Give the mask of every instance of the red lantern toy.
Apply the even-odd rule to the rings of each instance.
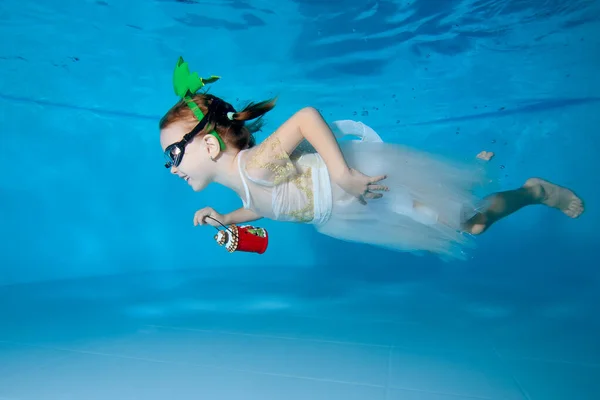
[[[217,227],[218,232],[214,238],[220,246],[225,246],[228,252],[232,253],[236,251],[247,252],[251,252],[261,254],[265,252],[268,246],[268,234],[266,229],[249,225],[238,226],[234,224],[232,224],[227,227],[215,220],[217,222],[225,229],[220,231]],[[213,219],[212,217],[207,217]]]

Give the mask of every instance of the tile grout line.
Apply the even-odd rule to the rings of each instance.
[[[0,93],[0,100],[16,103],[32,103],[37,105],[58,108],[83,111],[103,115],[110,115],[114,117],[119,117],[144,120],[159,120],[159,116],[146,115],[138,113],[128,113],[120,111],[101,108],[93,108],[90,106],[77,106],[72,104],[56,102],[44,100],[34,100],[10,94]],[[464,116],[449,118],[440,118],[432,120],[405,123],[399,126],[415,127],[430,125],[445,124],[452,123],[458,120],[487,119],[491,119],[499,117],[506,117],[516,113],[515,112],[509,113],[492,112],[463,115]],[[556,107],[551,106],[547,109],[539,110],[532,110],[530,106],[526,105],[515,109],[523,113],[532,114],[547,111]],[[597,102],[599,98],[592,98],[586,103],[581,101],[574,104],[564,104],[561,108],[569,108]]]
[[[382,385],[358,382],[319,378],[297,375],[283,374],[268,372],[264,372],[247,369],[229,368],[229,367],[212,364],[202,364],[183,362],[170,361],[148,358],[129,356],[118,354],[98,352],[89,350],[77,350],[47,346],[16,342],[1,341],[4,343],[10,343],[28,347],[49,349],[71,353],[78,354],[117,358],[163,364],[168,364],[186,366],[193,366],[203,368],[208,368],[228,371],[248,373],[253,374],[306,380],[333,383],[376,388],[383,388]],[[40,369],[45,369],[49,367],[49,364]],[[65,360],[68,356],[59,358]]]
[[[43,106],[57,108],[82,111],[106,116],[107,115],[114,117],[128,118],[142,120],[158,120],[160,117],[149,115],[145,115],[137,113],[129,113],[121,111],[101,108],[94,108],[90,106],[77,106],[72,104],[56,102],[49,100],[38,100],[0,93],[0,100],[16,103],[24,103],[35,104],[39,106]]]
[[[501,355],[497,349],[495,345],[493,345],[492,348],[494,352],[494,353],[498,359],[504,366],[508,371],[512,379],[517,386],[521,393],[522,393],[526,400],[532,400],[532,398],[524,387],[514,374],[511,368],[509,368],[507,363],[506,361]]]
[[[151,324],[147,324],[142,326],[158,329],[166,329],[184,331],[206,333],[213,333],[223,335],[241,336],[262,338],[309,342],[316,343],[334,344],[352,346],[372,347],[383,348],[388,348],[391,344],[378,344],[361,342],[343,341],[309,338],[286,336],[268,335],[253,333],[229,331],[225,331],[209,329],[189,328],[184,327],[160,325]],[[441,347],[437,347],[434,345],[429,345],[423,348],[430,351],[442,351],[454,353],[462,353],[465,349],[450,349],[446,346]],[[413,350],[413,346],[408,345],[393,345],[397,349]]]
[[[346,345],[353,346],[375,347],[382,348],[386,348],[390,345],[357,342],[328,340],[322,339],[314,339],[295,337],[288,336],[266,335],[261,334],[227,331],[212,330],[208,329],[189,328],[169,326],[159,325],[144,325],[148,327],[166,329],[195,332],[210,333],[225,335],[239,336],[256,337],[271,339],[278,339],[294,341],[300,341],[321,343]]]
[[[533,361],[537,361],[552,364],[561,364],[581,366],[591,368],[600,368],[600,364],[581,362],[577,362],[555,359],[547,359],[543,358],[522,356],[518,357],[510,356],[502,356],[502,360],[512,360],[519,361],[517,360]]]
[[[428,394],[443,395],[441,396],[447,397],[456,398],[456,400],[464,400],[468,399],[473,400],[498,400],[488,397],[484,397],[468,395],[436,391],[432,391],[417,389],[412,389],[397,387],[391,388],[397,391],[409,392],[413,393]]]
[[[358,317],[339,317],[337,314],[333,319],[331,314],[327,314],[322,316],[290,312],[285,315],[287,317],[312,320],[321,320],[338,322],[363,323],[381,323],[399,325],[404,326],[423,325],[424,321],[410,320],[404,320],[385,318],[366,319]],[[246,311],[229,311],[221,313],[226,315],[255,317],[254,313]]]
[[[398,348],[404,349],[403,347],[399,347],[391,344],[388,357],[388,370],[385,388],[385,400],[389,400],[389,397],[392,389],[399,391],[418,393],[426,393],[446,396],[449,397],[454,397],[463,399],[484,400],[493,400],[493,399],[486,397],[467,395],[461,394],[457,394],[445,392],[437,392],[425,390],[417,389],[412,389],[400,387],[393,387],[391,383],[393,352]]]
[[[417,325],[421,325],[424,323],[421,321],[412,320],[408,321],[406,320],[384,319],[379,318],[366,320],[361,318],[353,317],[347,317],[341,318],[337,315],[336,318],[331,318],[328,315],[324,316],[313,315],[297,314],[291,314],[288,315],[295,318],[312,319],[331,321],[349,322],[354,323],[387,323],[397,325],[406,325],[410,326]],[[248,315],[248,313],[241,312],[236,314]]]
[[[387,374],[385,388],[384,400],[389,400],[390,392],[391,377],[392,371],[392,360],[395,347],[393,344],[389,349],[388,357]]]
[[[260,334],[240,332],[223,331],[208,329],[189,328],[151,324],[143,324],[138,327],[141,328],[168,329],[172,330],[206,333],[212,333],[222,335],[253,337],[271,339],[285,340],[301,342],[318,343],[362,347],[385,348],[389,348],[390,344],[377,344],[360,342],[342,341],[308,338]],[[447,347],[426,346],[424,349],[430,351],[448,351]],[[392,345],[397,349],[412,350],[412,347],[408,345]],[[133,334],[135,336],[146,333],[139,330]],[[65,348],[60,350],[67,351],[79,351],[74,349]],[[125,341],[128,342],[135,340],[135,337],[130,337]],[[15,342],[0,340],[0,343],[18,343]],[[463,350],[454,349],[450,352],[455,353],[460,352]]]

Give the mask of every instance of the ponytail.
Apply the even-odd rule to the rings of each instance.
[[[245,124],[246,129],[250,132],[250,140],[249,147],[253,147],[255,144],[255,140],[253,134],[261,130],[264,124],[262,117],[268,112],[274,108],[277,99],[275,98],[268,100],[257,103],[251,102],[241,111],[234,113],[231,118],[234,124],[241,122],[242,124],[246,121],[256,120],[252,122]]]
[[[256,119],[262,116],[266,113],[274,108],[276,102],[276,98],[274,99],[268,100],[257,103],[250,102],[242,111],[234,113],[232,119],[236,121],[247,121],[251,120]]]

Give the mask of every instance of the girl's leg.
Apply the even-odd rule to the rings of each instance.
[[[525,206],[537,204],[541,204],[558,209],[571,218],[578,218],[584,211],[583,201],[570,190],[547,181],[537,178],[530,178],[521,188],[503,192],[495,193],[487,197],[486,200],[490,205],[486,210],[476,215],[466,222],[464,229],[468,232],[476,235],[484,232],[494,223],[504,218]]]

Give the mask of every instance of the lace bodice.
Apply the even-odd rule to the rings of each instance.
[[[323,160],[307,141],[303,141],[290,155],[283,149],[276,133],[255,147],[244,151],[240,154],[239,171],[245,186],[244,207],[252,210],[263,217],[281,221],[321,224],[328,219],[331,212],[332,188],[327,168]],[[338,139],[348,136],[356,136],[363,141],[381,141],[376,133],[360,122],[348,121],[336,121],[329,126]]]
[[[246,184],[246,198],[243,206],[251,209],[261,216],[275,220],[308,223],[313,221],[315,217],[315,179],[327,172],[325,165],[319,155],[307,144],[300,145],[292,154],[288,154],[281,146],[277,136],[272,135],[259,145],[242,153],[240,157],[240,173]]]

